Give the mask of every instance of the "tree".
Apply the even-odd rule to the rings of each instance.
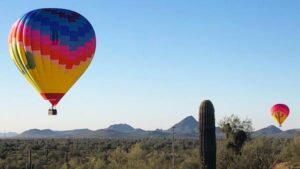
[[[249,135],[253,132],[254,128],[252,126],[252,120],[248,118],[246,118],[243,120],[242,120],[237,116],[233,114],[228,117],[226,116],[218,122],[219,127],[222,129],[225,134],[228,132],[232,132],[243,131],[247,133],[247,135]]]
[[[225,134],[226,135],[226,139],[232,142],[229,142],[229,147],[235,147],[239,151],[245,142],[246,140],[250,139],[251,135],[251,134],[253,131],[252,122],[251,120],[247,118],[243,120],[242,120],[237,116],[233,114],[231,116],[227,117],[226,116],[218,122],[219,127],[220,127]]]

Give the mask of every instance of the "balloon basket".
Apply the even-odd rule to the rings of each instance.
[[[51,109],[48,109],[48,114],[49,116],[56,115],[57,115],[57,110],[53,108],[49,108]]]

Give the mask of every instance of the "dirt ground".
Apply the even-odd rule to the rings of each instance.
[[[288,166],[288,164],[286,163],[280,163],[276,165],[272,168],[275,169],[300,169],[300,163],[293,166]]]

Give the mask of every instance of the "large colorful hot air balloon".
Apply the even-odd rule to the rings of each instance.
[[[12,27],[9,36],[9,48],[12,59],[20,71],[31,85],[40,93],[43,98],[47,100],[52,104],[52,108],[49,110],[49,114],[56,115],[57,112],[55,107],[64,95],[86,70],[92,60],[96,46],[96,40],[95,33],[92,26],[87,19],[76,12],[64,9],[50,8],[43,9],[37,9],[29,12],[16,21],[16,22]]]
[[[276,120],[280,127],[281,127],[282,123],[285,121],[289,114],[289,109],[287,105],[283,104],[277,104],[273,106],[272,105],[271,111],[273,118]]]

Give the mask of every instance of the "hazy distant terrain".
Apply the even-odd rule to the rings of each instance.
[[[15,133],[0,133],[1,138],[9,137],[24,138],[128,138],[132,139],[143,138],[170,138],[172,135],[172,127],[174,126],[175,138],[198,138],[198,123],[196,119],[192,116],[188,116],[173,126],[166,130],[162,130],[158,129],[153,131],[149,131],[133,127],[127,124],[114,124],[105,129],[94,130],[84,129],[79,129],[63,131],[56,131],[48,129],[41,130],[39,129],[31,129],[23,132],[19,134]],[[277,127],[272,125],[267,127],[257,130],[251,135],[254,137],[259,137],[264,136],[278,138],[290,138],[294,137],[298,133],[300,133],[300,129],[292,129],[284,131],[281,130]],[[224,134],[219,127],[216,127],[216,138],[223,138]]]
[[[8,132],[6,133],[5,131],[4,133],[0,133],[0,138],[13,137],[17,136],[18,134],[15,132]]]

